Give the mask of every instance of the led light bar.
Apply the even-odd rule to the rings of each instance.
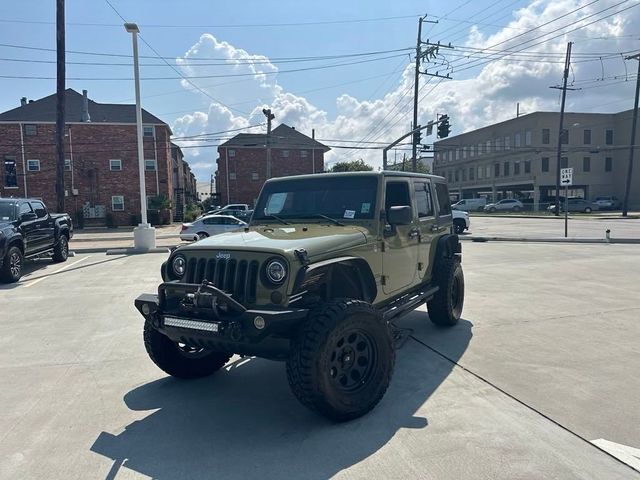
[[[197,321],[187,319],[168,316],[164,316],[164,325],[169,326],[197,330],[208,331],[216,333],[220,332],[219,331],[219,323],[217,322],[213,323]]]

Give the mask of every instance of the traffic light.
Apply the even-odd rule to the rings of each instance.
[[[449,136],[451,129],[451,128],[448,115],[443,115],[440,117],[440,121],[438,125],[438,138],[445,138]]]
[[[414,132],[414,140],[413,140],[415,145],[420,145],[421,143],[422,135],[422,131],[420,130],[418,130]],[[418,127],[419,129],[419,126]]]

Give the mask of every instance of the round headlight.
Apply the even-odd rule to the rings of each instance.
[[[280,260],[271,260],[267,265],[266,269],[266,273],[268,280],[275,284],[279,284],[283,282],[286,277],[287,273],[286,267],[284,263]]]
[[[186,270],[186,261],[184,257],[179,255],[174,258],[174,259],[172,263],[172,267],[173,271],[178,277],[182,277],[184,274]]]

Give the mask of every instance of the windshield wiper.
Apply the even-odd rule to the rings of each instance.
[[[325,215],[321,214],[314,214],[318,217],[320,217],[328,220],[334,223],[335,225],[340,226],[345,226],[345,225],[337,220]]]
[[[272,218],[280,222],[285,225],[290,225],[290,223],[279,217],[275,215],[271,214],[268,214],[261,217],[261,219]]]

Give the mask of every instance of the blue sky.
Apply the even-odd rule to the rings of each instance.
[[[415,47],[417,16],[426,13],[441,23],[424,27],[423,39],[450,41],[457,47],[439,61],[453,66],[453,80],[438,81],[422,76],[420,122],[427,121],[444,111],[451,116],[455,133],[510,118],[518,101],[524,111],[558,109],[557,92],[547,87],[560,81],[563,55],[567,40],[575,41],[576,62],[571,73],[576,82],[592,87],[602,77],[602,88],[592,88],[569,95],[568,108],[586,111],[615,111],[631,108],[633,83],[610,78],[630,70],[620,56],[597,60],[599,55],[640,49],[640,18],[636,0],[554,0],[454,0],[450,2],[398,1],[344,1],[302,2],[226,1],[110,0],[125,19],[139,23],[143,38],[185,75],[212,76],[232,74],[251,75],[242,77],[192,79],[207,95],[194,90],[157,58],[142,59],[141,77],[176,77],[164,80],[144,80],[142,86],[143,106],[172,126],[177,137],[221,131],[261,123],[261,106],[269,106],[276,112],[276,124],[283,121],[309,134],[314,127],[319,138],[374,145],[366,142],[389,142],[410,128],[413,62],[409,51],[321,61],[279,62],[278,58],[340,55]],[[104,0],[67,0],[67,50],[127,55],[131,53],[130,37],[121,26],[122,21]],[[133,102],[133,82],[129,80],[72,80],[71,77],[130,78],[129,57],[67,54],[67,85],[77,90],[88,89],[90,97],[99,102]],[[55,1],[24,0],[0,3],[0,44],[55,49]],[[7,59],[54,61],[56,53],[0,46],[0,75],[55,77],[55,64],[25,63]],[[55,80],[15,79],[0,78],[0,112],[18,106],[20,97],[39,98],[55,92]],[[200,179],[207,179],[215,167],[216,149],[191,142],[187,155]],[[334,149],[328,161],[361,157],[377,166],[380,152]],[[196,67],[199,58],[257,61],[253,66],[206,65]],[[292,73],[281,71],[370,59],[374,61]],[[526,53],[503,60],[494,50],[524,49]],[[76,65],[71,62],[122,63],[126,65]],[[156,56],[148,47],[141,43],[141,55]],[[289,27],[256,25],[290,23]],[[445,67],[432,65],[431,72]]]

